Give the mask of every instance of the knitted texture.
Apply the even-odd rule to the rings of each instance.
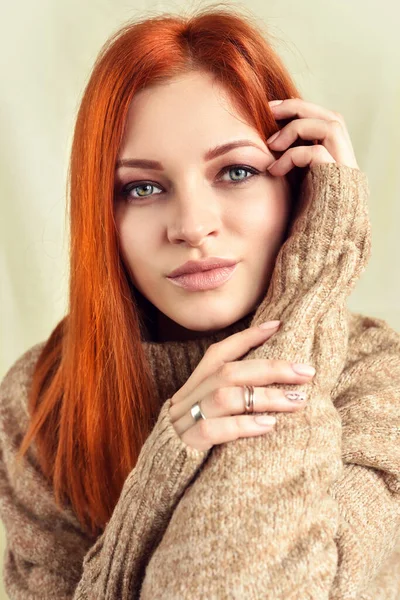
[[[399,600],[400,590],[400,336],[382,320],[349,312],[344,303],[365,267],[370,253],[370,227],[367,208],[368,186],[366,175],[358,170],[331,163],[310,168],[302,188],[301,211],[279,253],[266,296],[253,314],[212,335],[182,342],[142,342],[157,385],[161,409],[158,420],[142,448],[137,464],[126,480],[110,520],[97,540],[87,537],[70,508],[59,510],[37,465],[34,445],[29,449],[22,474],[13,472],[13,459],[28,424],[27,397],[33,369],[44,343],[36,344],[14,363],[0,384],[0,516],[5,527],[7,543],[3,566],[4,585],[10,598],[17,600],[72,599],[219,599],[232,598],[288,600],[312,599]],[[307,407],[296,413],[274,413],[278,424],[271,433],[215,446],[204,453],[187,446],[176,433],[169,417],[170,397],[185,383],[210,345],[251,325],[278,318],[282,320],[281,328],[270,340],[249,352],[243,359],[276,358],[313,364],[317,371],[312,383],[297,387],[308,392]]]
[[[386,482],[389,487],[373,485],[376,474],[365,470],[365,478],[369,483],[367,495],[359,498],[357,489],[340,488],[341,503],[329,494],[330,487],[338,480],[352,485],[352,475],[361,480],[361,489],[367,488],[362,471],[354,472],[353,466],[345,467],[342,460],[342,423],[331,394],[346,364],[349,331],[344,302],[368,262],[371,246],[371,234],[367,208],[368,186],[365,174],[353,168],[330,164],[315,167],[307,174],[300,214],[278,256],[268,293],[256,312],[252,326],[268,319],[281,319],[282,327],[268,342],[250,351],[243,359],[280,359],[313,364],[317,370],[313,381],[303,386],[309,399],[305,410],[288,414],[276,413],[277,425],[271,434],[246,438],[215,446],[194,485],[189,488],[176,509],[164,536],[147,568],[141,596],[145,600],[156,597],[156,591],[163,589],[163,598],[234,598],[282,600],[344,598],[357,598],[365,588],[365,577],[353,576],[354,560],[362,558],[342,543],[339,557],[337,541],[340,526],[345,532],[348,512],[367,511],[379,490],[381,499],[390,498],[389,522],[384,547],[393,550],[393,535],[399,526],[399,462]],[[358,392],[371,393],[370,374],[365,367],[357,372]],[[363,549],[374,547],[378,529],[364,526]],[[392,426],[386,433],[392,433],[389,445],[394,451],[399,438],[398,429]],[[382,363],[369,360],[370,370],[378,371]],[[389,395],[380,383],[374,395]],[[375,565],[375,558],[363,566],[363,574]],[[398,351],[394,361],[397,377],[400,373]],[[340,559],[344,570],[337,572]],[[392,391],[389,397],[398,402]],[[378,545],[383,542],[380,531]]]

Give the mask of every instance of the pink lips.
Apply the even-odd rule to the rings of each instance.
[[[235,271],[237,266],[237,263],[233,265],[217,268],[205,271],[188,274],[184,274],[176,277],[168,277],[169,280],[176,285],[192,291],[204,290],[208,290],[216,288],[220,286],[231,278]]]
[[[174,278],[183,275],[196,272],[203,271],[225,267],[229,267],[234,265],[238,262],[236,259],[219,257],[208,257],[201,260],[189,260],[168,274],[168,278]]]

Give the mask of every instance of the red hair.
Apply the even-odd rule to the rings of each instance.
[[[143,88],[193,70],[201,70],[211,73],[226,87],[237,107],[265,140],[279,128],[268,105],[269,100],[301,96],[280,59],[252,18],[238,14],[237,6],[232,10],[209,6],[188,17],[164,14],[128,23],[112,35],[100,51],[83,95],[75,125],[67,184],[70,219],[70,273],[68,314],[59,322],[47,340],[36,364],[29,394],[30,423],[17,456],[20,460],[35,437],[41,470],[54,489],[57,504],[61,507],[64,500],[70,502],[83,528],[96,537],[101,533],[111,516],[127,476],[134,467],[143,444],[155,423],[160,409],[141,341],[142,318],[120,252],[114,215],[115,167],[129,106],[136,92]]]

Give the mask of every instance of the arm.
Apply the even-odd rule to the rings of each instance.
[[[345,598],[359,598],[375,600],[384,600],[397,597],[400,587],[399,555],[392,552],[399,543],[400,521],[400,335],[389,327],[384,320],[358,316],[351,316],[351,328],[354,332],[349,344],[348,362],[333,392],[333,402],[341,418],[342,426],[342,455],[344,463],[342,475],[331,486],[330,493],[338,504],[339,522],[337,542],[339,563],[329,599],[334,600]],[[385,561],[397,560],[396,577],[388,569],[384,589],[373,580],[381,569],[385,569]]]
[[[315,379],[304,387],[308,395],[308,406],[302,411],[286,414],[276,413],[276,429],[268,435],[241,439],[213,448],[206,465],[193,485],[189,487],[175,510],[165,534],[147,567],[140,598],[148,600],[157,596],[157,590],[162,589],[164,599],[226,598],[269,599],[273,600],[328,599],[337,572],[338,548],[335,541],[339,525],[338,502],[329,495],[329,487],[344,474],[341,453],[342,425],[331,398],[333,388],[345,366],[349,333],[345,307],[345,300],[365,266],[370,252],[370,228],[367,206],[368,188],[366,176],[356,169],[333,163],[311,167],[305,178],[300,214],[295,221],[288,239],[279,252],[267,296],[258,309],[253,324],[269,319],[282,319],[281,328],[267,343],[249,352],[245,358],[276,358],[313,364],[316,369]]]
[[[30,448],[21,475],[13,473],[12,464],[23,429],[27,427],[26,394],[29,383],[29,372],[38,353],[36,347],[22,356],[9,371],[0,386],[0,515],[6,531],[6,550],[4,555],[3,574],[5,589],[12,600],[54,600],[103,598],[123,600],[137,598],[146,562],[154,546],[163,532],[179,498],[205,459],[209,451],[201,452],[187,446],[176,433],[169,419],[169,398],[162,407],[157,422],[142,448],[136,466],[127,477],[112,516],[103,533],[97,540],[89,538],[82,530],[78,521],[68,507],[62,512],[56,507],[52,493],[41,474]]]

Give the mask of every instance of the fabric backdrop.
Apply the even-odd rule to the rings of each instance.
[[[68,243],[65,216],[66,177],[73,127],[81,96],[94,61],[105,40],[126,21],[163,12],[190,13],[192,9],[208,6],[209,2],[140,2],[132,0],[24,0],[14,3],[2,1],[0,28],[1,93],[0,98],[0,278],[0,341],[0,379],[20,355],[32,345],[47,338],[66,310],[68,283]],[[373,243],[371,260],[348,302],[350,310],[386,319],[391,326],[400,331],[400,251],[399,247],[400,203],[400,9],[397,0],[334,0],[247,0],[229,5],[243,7],[259,19],[272,37],[273,44],[292,74],[305,99],[341,113],[346,121],[360,168],[367,173],[371,190],[370,203]],[[4,530],[0,522],[0,558],[5,547]],[[0,600],[7,597],[2,587],[0,574]]]

